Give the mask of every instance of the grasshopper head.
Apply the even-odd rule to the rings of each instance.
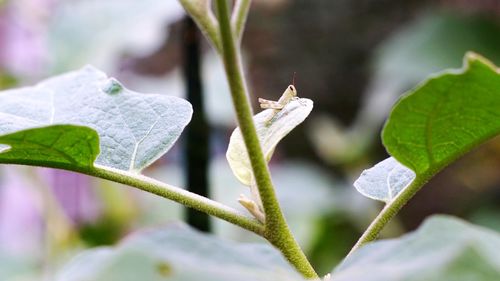
[[[293,86],[295,85],[289,85],[286,91],[284,92],[291,97],[297,97],[297,92],[295,87]]]

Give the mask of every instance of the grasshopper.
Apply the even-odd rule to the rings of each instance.
[[[294,86],[293,85],[289,85],[281,96],[278,101],[274,101],[268,100],[262,98],[258,98],[259,103],[261,108],[264,109],[273,109],[273,111],[270,116],[267,122],[269,122],[275,117],[278,112],[282,110],[285,106],[293,100],[294,100],[298,99],[297,92]]]

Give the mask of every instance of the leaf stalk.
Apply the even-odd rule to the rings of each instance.
[[[174,201],[186,206],[208,214],[219,218],[239,226],[255,233],[263,237],[265,232],[264,225],[255,219],[249,217],[230,207],[210,199],[188,191],[178,187],[173,186],[139,174],[134,174],[127,172],[102,166],[97,166],[93,169],[83,172],[89,175],[116,182],[131,186],[139,189]]]
[[[372,222],[359,239],[346,257],[346,258],[358,249],[369,242],[376,240],[382,230],[401,209],[427,182],[430,178],[430,176],[417,176],[411,184],[406,188],[399,193],[392,201],[385,205],[381,212],[377,216]]]

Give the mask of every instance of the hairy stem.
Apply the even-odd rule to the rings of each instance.
[[[188,191],[153,179],[142,175],[134,174],[119,170],[96,165],[95,169],[83,172],[90,175],[135,187],[139,189],[177,202],[181,204],[224,220],[239,226],[255,233],[263,237],[265,233],[264,225],[254,219],[242,214],[236,210],[225,205]]]
[[[381,231],[390,221],[401,209],[422,187],[426,183],[430,177],[418,177],[406,188],[392,201],[386,205],[378,215],[372,222],[351,250],[348,256],[361,247],[367,243],[377,239]]]
[[[229,17],[229,8],[226,0],[217,0],[216,3],[222,46],[222,56],[229,85],[231,92],[239,126],[245,143],[261,200],[263,205],[265,216],[265,238],[269,240],[274,246],[278,248],[289,261],[301,273],[307,278],[317,278],[317,275],[294,238],[286,222],[276,197],[275,191],[256,131],[248,98],[247,89],[243,74],[239,49],[235,47],[236,43],[235,35],[232,30],[231,23]]]

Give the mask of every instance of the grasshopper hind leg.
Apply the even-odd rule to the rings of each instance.
[[[283,109],[284,105],[278,102],[274,101],[267,100],[262,98],[259,98],[258,100],[261,108],[264,109],[276,109],[278,110]]]

